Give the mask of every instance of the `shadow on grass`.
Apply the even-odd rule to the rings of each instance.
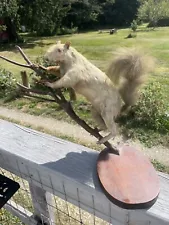
[[[42,47],[47,46],[52,44],[50,43],[43,43],[41,40],[37,39],[40,41],[33,40],[29,40],[24,43],[12,43],[0,44],[0,51],[10,51],[15,52],[17,51],[15,46],[17,45],[21,47],[23,49],[29,49],[29,48],[31,49],[37,47]]]
[[[121,132],[124,137],[128,138],[132,138],[137,139],[143,143],[148,147],[156,146],[157,145],[161,145],[161,144],[166,147],[169,147],[169,139],[168,132],[167,128],[155,129],[154,125],[153,127],[153,122],[151,125],[145,117],[145,119],[141,118],[140,119],[135,117],[134,115],[130,114],[128,115],[127,115],[119,117],[117,121],[116,121],[121,129]]]
[[[135,32],[148,32],[157,31],[157,28],[147,28],[143,29],[139,29]]]
[[[117,123],[122,126],[125,126],[126,129],[140,129],[144,131],[145,132],[150,132],[148,131],[157,132],[160,134],[164,135],[168,133],[167,129],[162,129],[162,128],[158,130],[154,128],[152,123],[152,126],[150,125],[146,119],[145,120],[143,119],[136,118],[135,116],[131,114],[131,115],[122,116],[118,118]]]
[[[39,37],[33,34],[26,34],[22,36],[23,38],[23,42],[13,43],[0,43],[0,51],[11,51],[16,52],[16,50],[15,46],[18,45],[22,48],[24,49],[28,49],[31,48],[31,49],[35,47],[43,47],[48,46],[52,44],[55,37],[57,41],[60,37],[68,38],[72,36],[73,35],[59,35],[55,36]],[[49,42],[44,43],[43,40],[47,40],[48,38]]]

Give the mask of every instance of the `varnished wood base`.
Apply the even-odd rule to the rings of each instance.
[[[152,206],[155,202],[158,196],[160,190],[159,183],[159,179],[157,174],[153,166],[147,157],[140,151],[130,146],[125,145],[120,148],[120,154],[116,155],[112,153],[107,149],[102,151],[99,155],[97,163],[97,171],[100,182],[103,189],[106,195],[112,202],[120,207],[128,209],[139,209],[148,208]]]

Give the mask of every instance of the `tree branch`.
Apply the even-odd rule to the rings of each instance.
[[[30,96],[30,94],[27,93],[29,92],[30,92],[42,95],[49,95],[53,97],[55,102],[60,105],[63,110],[78,124],[82,127],[93,136],[100,140],[102,137],[97,130],[92,128],[83,120],[76,114],[72,107],[71,103],[66,100],[62,92],[61,93],[61,89],[57,89],[55,92],[52,88],[47,87],[45,88],[48,88],[49,92],[43,92],[38,90],[34,90],[26,87],[18,83],[17,84],[23,91],[27,92],[26,96],[27,95]],[[40,67],[32,63],[25,54],[22,49],[18,46],[17,47],[17,48],[24,59],[28,64],[29,65],[24,65],[8,59],[5,57],[0,56],[0,58],[1,58],[7,61],[16,65],[32,69],[34,71],[42,78],[43,78],[42,68],[41,70]],[[118,154],[119,154],[118,150],[113,148],[111,144],[108,141],[103,144],[113,152],[111,153]],[[47,99],[42,98],[45,100]]]
[[[27,65],[19,63],[15,61],[9,59],[5,57],[0,55],[0,58],[5,60],[6,61],[7,61],[15,65],[27,68],[30,68],[30,65]]]
[[[36,94],[45,95],[50,95],[50,93],[46,91],[36,90],[38,89],[32,89],[25,86],[17,82],[18,87],[24,91],[27,92],[31,92]]]
[[[66,100],[62,93],[61,92],[62,98],[61,102],[59,99],[59,102],[57,97],[56,99],[56,96],[52,88],[49,88],[52,94],[52,95],[56,101],[70,117],[78,124],[82,127],[89,133],[93,136],[95,136],[99,141],[102,137],[103,138],[96,129],[91,128],[88,124],[77,115],[73,109],[71,103]],[[103,144],[112,151],[112,153],[119,155],[119,153],[117,149],[113,148],[111,144],[107,141]]]
[[[25,93],[25,96],[32,98],[37,99],[44,101],[48,102],[46,101],[51,102],[55,102],[56,104],[56,101],[55,100],[42,97],[38,96],[32,95],[29,93]]]
[[[19,51],[20,53],[23,57],[27,63],[27,64],[32,65],[32,63],[28,58],[20,47],[16,45],[16,47]]]

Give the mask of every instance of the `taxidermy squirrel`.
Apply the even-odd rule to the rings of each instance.
[[[95,120],[101,129],[102,130],[108,130],[109,134],[101,139],[98,143],[102,144],[116,135],[116,126],[115,119],[119,116],[122,111],[126,110],[135,103],[138,98],[139,89],[145,81],[146,73],[153,69],[153,59],[145,55],[139,51],[133,48],[123,48],[116,52],[116,55],[110,64],[107,73],[107,75],[90,62],[74,48],[70,46],[70,42],[63,44],[59,41],[54,45],[49,48],[44,57],[51,62],[57,62],[60,66],[61,77],[58,81],[51,83],[46,81],[45,85],[55,89],[64,87],[68,88],[72,88],[78,93],[84,96],[91,103],[92,107],[91,112]]]

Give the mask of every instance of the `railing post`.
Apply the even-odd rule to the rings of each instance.
[[[43,190],[42,188],[38,187],[31,183],[29,183],[30,191],[33,205],[34,211],[34,217],[37,222],[37,225],[55,225],[56,223],[55,211],[53,206],[54,206],[53,200],[54,202],[53,196],[49,193]]]

